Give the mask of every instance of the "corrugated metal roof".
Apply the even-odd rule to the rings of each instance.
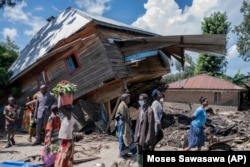
[[[120,29],[129,30],[149,35],[153,35],[157,36],[157,34],[151,33],[129,25],[113,20],[96,15],[89,14],[79,10],[72,8],[68,8],[59,15],[59,16],[44,26],[40,30],[26,46],[20,53],[20,54],[16,61],[12,65],[9,69],[13,74],[10,80],[14,78],[24,70],[28,68],[40,58],[50,51],[51,51],[54,46],[60,41],[70,36],[89,23],[89,22],[94,21],[99,24]]]
[[[176,89],[180,88],[187,89],[216,89],[220,90],[245,89],[232,83],[206,74],[201,74],[199,75],[182,80],[172,83],[169,84],[169,89]]]

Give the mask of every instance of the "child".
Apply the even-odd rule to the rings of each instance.
[[[28,132],[29,134],[28,141],[31,142],[32,142],[32,137],[36,137],[36,124],[35,119],[34,112],[36,108],[37,102],[36,104],[37,97],[37,93],[33,96],[33,100],[26,103],[26,107],[27,106],[32,109],[30,110],[32,111],[31,114],[30,123]]]
[[[9,105],[5,106],[3,114],[4,114],[5,118],[5,126],[7,134],[7,138],[8,142],[5,148],[12,147],[10,146],[15,145],[15,141],[14,139],[16,128],[16,119],[18,115],[18,107],[15,103],[15,99],[13,97],[9,97],[8,100]]]
[[[55,162],[56,155],[58,150],[58,135],[60,127],[61,121],[59,116],[58,115],[58,109],[57,105],[52,105],[51,110],[51,114],[46,125],[46,130],[45,128],[46,133],[45,140],[45,145],[43,149],[42,159],[43,159],[44,164],[46,164],[48,166],[53,166]]]

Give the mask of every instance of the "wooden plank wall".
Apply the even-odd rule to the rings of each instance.
[[[31,72],[26,75],[26,77],[23,77],[21,81],[23,90],[23,94],[27,95],[38,91],[38,88],[36,78],[39,73],[43,70],[46,70],[49,82],[48,86],[50,91],[60,80],[68,80],[78,85],[77,87],[78,91],[74,94],[74,98],[78,98],[84,94],[97,88],[103,85],[103,81],[108,80],[114,78],[114,74],[106,55],[105,49],[100,41],[94,41],[75,46],[71,49],[55,55],[43,63],[36,67],[36,72]],[[80,64],[80,69],[73,74],[69,74],[65,65],[64,58],[73,52],[76,52],[78,56]],[[24,98],[21,98],[20,101],[24,102]]]
[[[121,39],[126,39],[134,37],[144,37],[149,35],[144,35],[127,31],[122,31],[110,28],[106,28],[102,26],[97,26],[97,28],[91,23],[89,27],[78,33],[78,38],[84,38],[87,34],[95,32],[98,37],[94,40],[89,41],[82,44],[75,45],[74,47],[61,52],[51,57],[43,63],[40,64],[19,80],[22,85],[24,94],[26,95],[35,93],[38,89],[36,78],[39,73],[43,70],[47,72],[49,83],[49,87],[50,91],[60,80],[69,80],[78,85],[78,90],[74,96],[75,99],[79,98],[85,94],[103,86],[110,81],[117,79],[131,77],[127,80],[132,82],[156,79],[169,72],[169,68],[163,68],[158,57],[152,57],[148,58],[144,61],[139,62],[137,66],[125,66],[124,57],[117,46],[113,43],[109,43],[108,38]],[[64,57],[68,55],[74,51],[78,54],[80,65],[80,70],[70,75],[67,71],[64,61]],[[124,91],[121,85],[118,89],[119,94]],[[98,99],[101,101],[104,99]],[[115,96],[111,98],[118,97]]]
[[[148,35],[139,34],[126,31],[121,31],[114,29],[107,28],[100,25],[97,29],[97,33],[106,49],[107,55],[108,58],[115,74],[116,78],[120,78],[133,77],[134,80],[140,79],[145,80],[149,80],[158,78],[165,74],[169,73],[170,69],[171,68],[165,68],[161,66],[160,60],[158,56],[150,57],[138,63],[137,66],[133,66],[125,65],[124,57],[117,46],[113,43],[109,43],[108,39],[110,38],[119,39],[127,39],[137,37],[147,37]]]
[[[123,31],[105,27],[103,26],[98,26],[97,29],[97,33],[106,49],[107,55],[108,58],[117,78],[123,78],[128,76],[128,69],[125,65],[124,57],[117,46],[113,43],[109,43],[108,39],[110,38],[117,39],[127,39],[135,37],[147,36],[148,35],[144,35],[127,31]]]

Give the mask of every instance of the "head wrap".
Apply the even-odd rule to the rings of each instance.
[[[12,101],[15,100],[14,97],[10,96],[8,99],[8,101]]]
[[[122,100],[120,101],[124,101],[127,97],[130,97],[130,94],[125,93],[123,94],[122,94],[120,98]]]
[[[144,93],[140,94],[140,96],[142,96],[144,100],[147,100],[148,99],[148,95]]]
[[[151,94],[151,97],[155,99],[157,95],[159,95],[161,93],[158,89],[154,89]]]

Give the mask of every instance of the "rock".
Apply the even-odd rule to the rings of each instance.
[[[118,167],[118,164],[119,163],[115,162],[110,166],[113,167]]]
[[[105,164],[103,163],[96,163],[96,167],[105,167]]]

